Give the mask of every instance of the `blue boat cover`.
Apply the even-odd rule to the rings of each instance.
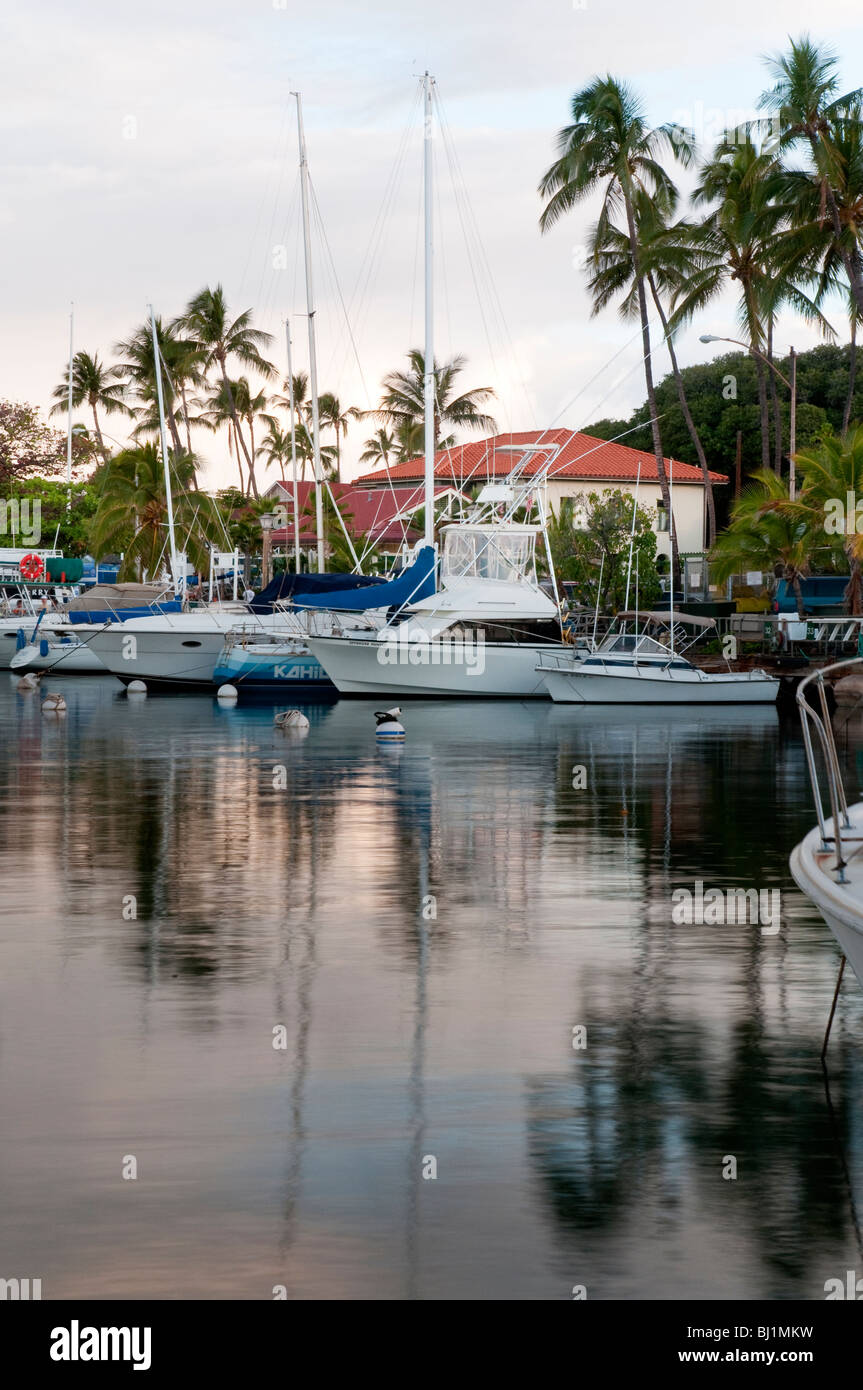
[[[395,606],[429,597],[435,592],[435,555],[433,547],[423,545],[412,564],[393,579],[370,578],[356,575],[280,575],[251,604],[253,611],[269,611],[276,598],[290,598],[297,608],[319,607],[354,611]],[[277,584],[283,587],[269,597]]]

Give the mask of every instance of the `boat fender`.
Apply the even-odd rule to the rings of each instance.
[[[39,646],[40,656],[44,658],[48,656],[49,652],[49,644],[46,638],[41,638]]]
[[[406,736],[404,726],[398,721],[401,711],[399,707],[395,707],[389,710],[381,712],[375,712],[376,726],[376,736],[379,741],[388,743],[393,742],[403,742]]]

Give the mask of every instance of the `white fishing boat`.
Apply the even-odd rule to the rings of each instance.
[[[693,664],[680,650],[680,632],[691,626],[697,630],[687,647],[705,630],[714,627],[713,620],[675,612],[646,612],[624,611],[595,651],[582,657],[568,649],[545,653],[536,668],[554,702],[584,704],[766,704],[775,702],[781,682],[760,669],[738,672],[705,672]]]
[[[852,967],[859,983],[863,986],[863,802],[847,803],[826,694],[826,682],[840,671],[861,666],[858,658],[818,670],[801,682],[797,694],[809,771],[818,822],[790,854],[790,870],[796,884],[819,910]]]
[[[545,684],[535,670],[542,655],[562,647],[558,605],[541,589],[536,576],[535,549],[540,527],[503,521],[491,524],[465,522],[443,528],[438,590],[430,596],[400,608],[386,623],[337,629],[328,637],[310,632],[307,644],[341,693],[412,696],[548,698]]]

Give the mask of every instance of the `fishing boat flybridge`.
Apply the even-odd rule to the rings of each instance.
[[[818,822],[790,854],[790,871],[799,888],[818,908],[853,969],[859,983],[863,986],[863,801],[848,805],[827,700],[826,685],[838,672],[861,666],[859,657],[817,670],[800,683],[796,697],[800,712],[808,768]],[[820,774],[816,750],[825,770]]]
[[[536,668],[554,702],[585,704],[690,704],[774,703],[781,683],[762,670],[704,672],[683,655],[705,631],[714,627],[714,620],[672,611],[625,611],[618,614],[610,630],[594,652],[583,655],[566,648],[544,654]],[[687,626],[695,631],[686,637]]]

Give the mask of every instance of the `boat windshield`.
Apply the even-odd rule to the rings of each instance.
[[[505,530],[454,527],[445,531],[444,548],[441,564],[441,579],[453,579],[467,577],[512,582],[536,582],[534,554],[535,534],[530,531],[509,532]]]
[[[626,634],[611,634],[601,645],[599,650],[605,652],[637,654],[639,656],[661,656],[666,658],[671,656],[670,649],[654,639],[644,635]]]

